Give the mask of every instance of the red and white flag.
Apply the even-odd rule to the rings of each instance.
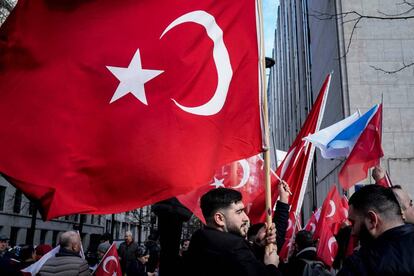
[[[93,273],[94,275],[99,276],[112,276],[116,275],[120,276],[124,275],[122,273],[118,255],[115,243],[112,243],[112,244],[102,259]]]
[[[383,155],[381,143],[382,139],[382,104],[380,104],[375,113],[362,133],[359,137],[346,161],[345,162],[338,176],[339,181],[342,186],[346,190],[357,183],[367,178],[369,168],[380,165],[380,159]]]
[[[292,252],[293,248],[294,240],[297,232],[301,230],[301,225],[294,212],[290,212],[289,214],[288,225],[285,236],[285,241],[279,253],[279,257],[286,263],[288,259]]]
[[[335,185],[333,185],[323,203],[321,210],[320,217],[316,226],[314,235],[314,239],[319,239],[322,233],[326,227],[335,235],[337,234],[340,228],[342,222],[347,219],[344,211],[344,207],[342,203],[342,200]]]
[[[120,5],[108,0],[71,1],[20,0],[0,30],[0,153],[8,158],[0,159],[0,172],[29,197],[41,202],[43,216],[48,219],[70,214],[83,213],[97,214],[122,212],[187,192],[208,182],[214,174],[215,169],[230,162],[258,154],[263,149],[260,123],[259,62],[255,0],[204,1],[152,0],[124,0]]]
[[[304,228],[304,230],[309,231],[313,234],[315,232],[317,223],[318,223],[320,216],[321,208],[318,208],[316,212],[313,212],[312,216],[310,218]]]
[[[326,226],[321,231],[317,247],[317,257],[322,261],[328,266],[331,267],[336,256],[338,251],[338,244],[336,239],[334,235],[330,229]]]
[[[180,202],[189,209],[205,224],[205,221],[200,208],[200,199],[203,194],[214,188],[219,188],[223,187],[235,189],[242,193],[244,203],[246,207],[246,211],[249,215],[250,219],[253,224],[259,222],[258,218],[250,216],[249,212],[256,197],[263,192],[265,187],[264,182],[264,163],[262,158],[258,155],[252,157],[234,162],[226,165],[217,170],[213,179],[207,184],[191,192],[177,197]],[[277,180],[272,170],[271,181],[276,182]]]
[[[280,178],[287,182],[293,195],[289,199],[291,206],[291,212],[295,212],[298,217],[301,208],[306,188],[315,148],[312,144],[307,141],[303,140],[303,138],[319,130],[323,115],[330,85],[331,75],[328,75],[325,80],[314,104],[294,142],[289,149],[285,158],[281,165],[277,168],[276,173]],[[264,191],[263,194],[257,197],[250,212],[250,217],[258,217],[260,221],[264,222],[266,217],[265,198]],[[272,202],[275,203],[278,197],[278,191],[277,186],[280,181],[275,181],[272,185]]]
[[[35,276],[40,270],[47,260],[55,256],[59,251],[60,250],[60,246],[58,245],[40,258],[39,260],[22,270],[21,271],[23,275],[27,275],[27,276],[31,275]]]

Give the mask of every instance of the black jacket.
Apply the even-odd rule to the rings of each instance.
[[[345,260],[342,268],[338,274],[339,276],[350,275],[378,275],[376,276],[385,275],[414,275],[414,256],[413,252],[414,246],[414,225],[408,224],[393,228],[385,232],[371,243],[369,245],[363,246],[356,252]]]
[[[187,270],[185,275],[192,275],[209,276],[232,275],[236,276],[240,275],[251,276],[281,275],[278,269],[273,265],[265,265],[255,257],[246,240],[241,237],[234,234],[222,232],[211,228],[206,227],[199,230],[193,234],[187,256],[185,258],[185,267]]]
[[[303,275],[303,273],[306,263],[304,260],[312,261],[316,261],[317,259],[316,248],[314,247],[309,247],[302,250],[295,255],[295,256],[290,257],[288,263],[281,263],[279,267],[284,275],[295,276],[299,276]]]
[[[126,275],[129,276],[147,276],[145,265],[140,262],[140,261],[136,259],[132,261],[131,261],[128,266],[126,270]]]
[[[289,214],[290,205],[282,202],[281,201],[277,201],[275,213],[273,219],[274,223],[275,223],[277,235],[276,239],[278,250],[279,253],[285,241],[286,231],[288,226]]]
[[[136,258],[138,249],[138,244],[134,241],[133,241],[129,244],[125,243],[127,242],[122,242],[119,247],[118,249],[118,253],[120,260],[121,267],[122,271],[125,271],[129,266],[132,261],[137,259]]]

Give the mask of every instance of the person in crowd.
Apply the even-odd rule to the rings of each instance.
[[[26,245],[22,247],[20,251],[20,259],[21,261],[19,265],[19,270],[23,269],[29,266],[35,262],[36,262],[36,255],[35,248],[31,245]]]
[[[103,242],[98,245],[97,250],[97,254],[98,262],[100,262],[110,247],[112,245],[107,241],[105,242]]]
[[[396,185],[391,187],[400,205],[405,223],[407,223],[414,224],[414,206],[413,201],[408,193],[399,185]]]
[[[94,265],[90,267],[91,272],[92,271],[96,270],[96,269],[104,256],[110,247],[112,245],[107,241],[100,243],[97,248],[96,259],[97,262]]]
[[[263,260],[258,260],[253,253],[246,238],[249,224],[249,217],[246,215],[241,193],[235,190],[226,188],[219,188],[211,190],[202,196],[200,204],[201,209],[206,222],[206,227],[195,232],[192,236],[187,256],[184,261],[185,265],[185,275],[247,275],[251,276],[256,275],[281,275],[277,267],[279,263],[279,259],[276,250],[276,237],[274,223],[270,226],[260,243],[267,248]]]
[[[149,257],[150,255],[148,262],[146,263],[147,271],[150,272],[154,272],[158,269],[159,265],[160,253],[161,249],[158,241],[159,239],[159,235],[158,231],[155,230],[154,229],[148,237],[145,243],[145,247],[149,250]]]
[[[414,206],[413,201],[408,193],[399,185],[395,185],[391,187],[393,189],[394,193],[396,196],[402,210],[404,222],[414,224]],[[378,166],[377,166],[373,169],[372,174],[372,176],[377,184],[380,185],[387,187],[386,172],[382,167]]]
[[[180,243],[180,250],[179,254],[181,258],[182,257],[188,252],[188,250],[190,243],[190,239],[183,239]]]
[[[49,276],[53,275],[62,276],[85,276],[90,275],[89,268],[87,261],[81,258],[80,254],[81,248],[81,241],[80,237],[78,233],[74,231],[67,231],[62,234],[59,241],[60,249],[56,256],[51,258],[47,260],[40,270],[37,276]]]
[[[149,259],[149,250],[144,246],[139,246],[137,251],[136,252],[136,258],[130,262],[130,263],[127,268],[126,273],[127,276],[153,276],[156,274],[152,272],[147,272],[146,265]]]
[[[320,272],[326,270],[325,265],[321,262],[317,260],[316,247],[316,241],[313,240],[313,235],[311,231],[302,230],[296,233],[295,238],[293,245],[293,255],[289,258],[288,263],[280,265],[280,268],[284,275],[300,276],[303,275],[306,264],[317,264],[321,267],[318,268]]]
[[[36,255],[35,258],[36,261],[43,257],[46,254],[53,249],[52,248],[50,245],[46,244],[41,244],[37,246],[36,245],[35,252]]]
[[[124,237],[125,241],[121,243],[119,247],[118,252],[119,257],[122,271],[125,271],[126,269],[132,261],[136,259],[136,256],[138,248],[138,244],[133,240],[132,233],[129,231],[127,231]]]
[[[288,226],[289,214],[290,205],[288,203],[289,197],[291,192],[287,183],[283,180],[279,182],[278,187],[279,199],[276,204],[276,207],[274,215],[273,220],[276,226],[276,231],[277,235],[276,237],[277,241],[278,253],[280,252],[285,241],[286,231]]]
[[[9,241],[8,237],[4,235],[0,235],[0,258],[4,257],[4,256],[8,250],[9,248],[8,240]]]
[[[412,248],[414,248],[414,225],[404,223],[399,204],[392,190],[379,185],[366,185],[354,193],[349,200],[349,216],[348,218],[352,225],[352,234],[358,236],[361,246],[359,250],[355,252],[345,260],[341,269],[338,273],[339,276],[346,275],[414,275],[414,263],[412,253]]]
[[[112,242],[112,237],[110,233],[106,232],[105,233],[101,235],[100,240],[100,244],[103,243],[107,242],[111,244]]]

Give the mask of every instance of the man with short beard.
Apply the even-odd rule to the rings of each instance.
[[[414,261],[412,253],[414,246],[414,225],[410,224],[404,224],[400,207],[396,197],[392,190],[378,185],[368,185],[363,187],[352,195],[349,201],[349,214],[348,218],[352,225],[352,234],[359,237],[361,244],[361,248],[348,258],[345,261],[342,268],[337,275],[347,275],[414,275]]]
[[[192,237],[187,255],[185,258],[186,275],[214,275],[218,276],[223,275],[246,275],[250,276],[267,275],[281,275],[277,267],[279,260],[276,251],[276,245],[274,245],[276,239],[274,223],[270,228],[266,234],[261,236],[261,240],[263,247],[272,243],[271,249],[266,252],[263,260],[256,259],[247,242],[246,237],[249,226],[249,217],[246,215],[241,193],[235,190],[224,188],[220,188],[211,190],[202,196],[200,204],[202,212],[207,224],[205,228],[197,231]],[[266,231],[260,231],[262,234]]]

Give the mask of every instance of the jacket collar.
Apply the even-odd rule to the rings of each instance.
[[[78,255],[80,254],[69,250],[65,248],[60,248],[58,254],[57,252],[56,257],[71,256],[75,256],[80,258],[82,256]]]

